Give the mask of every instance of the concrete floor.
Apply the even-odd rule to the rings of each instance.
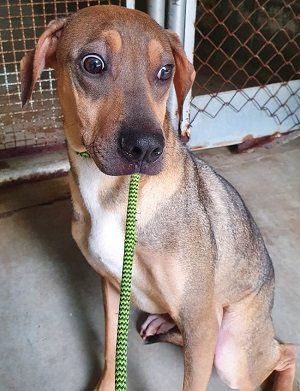
[[[70,236],[70,219],[71,209],[66,177],[26,184],[1,189],[0,214],[1,249],[0,300],[0,391],[33,391],[91,391],[99,378],[102,361],[104,335],[100,285],[99,278],[83,258]],[[210,163],[222,174],[235,185],[244,198],[261,229],[275,266],[277,280],[274,313],[274,321],[278,337],[287,342],[292,342],[299,347],[300,341],[300,270],[299,265],[300,239],[300,139],[270,150],[258,149],[251,153],[240,155],[231,155],[226,148],[202,152],[201,156]],[[183,370],[181,349],[167,344],[160,344],[144,346],[136,331],[137,311],[133,310],[129,347],[129,391],[158,391],[181,390]],[[228,390],[213,372],[208,391]],[[300,367],[298,362],[298,379],[300,372]]]

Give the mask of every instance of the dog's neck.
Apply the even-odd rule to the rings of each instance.
[[[130,176],[113,176],[107,175],[101,172],[91,157],[89,158],[83,153],[77,153],[68,145],[71,174],[74,179],[74,183],[81,194],[84,202],[89,202],[90,197],[101,204],[106,209],[113,210],[117,213],[122,213],[125,217]],[[179,186],[183,175],[184,165],[183,161],[185,155],[183,147],[169,124],[169,131],[167,130],[165,135],[166,141],[165,157],[163,170],[158,174],[153,176],[141,175],[139,194],[142,196],[138,198],[143,201],[142,205],[138,200],[139,220],[139,224],[143,225],[147,223],[152,216],[156,213],[156,209],[162,204],[161,195],[164,194],[165,199],[169,199]]]

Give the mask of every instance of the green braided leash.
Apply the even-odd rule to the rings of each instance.
[[[115,387],[115,391],[126,391],[127,387],[127,350],[129,327],[130,301],[130,297],[132,274],[132,267],[134,251],[136,240],[136,219],[137,199],[140,176],[139,174],[132,174],[130,180],[126,224],[123,265],[122,276],[120,290],[120,298],[118,320],[116,351]]]
[[[136,242],[136,221],[137,199],[140,176],[139,174],[133,174],[130,178],[127,212],[126,223],[122,276],[120,290],[120,297],[118,319],[118,323],[116,349],[115,389],[115,391],[126,391],[127,387],[127,351],[129,327],[130,303],[130,298],[132,274],[132,269],[134,250]],[[77,155],[83,158],[90,158],[90,154],[86,151],[80,152],[75,151]]]

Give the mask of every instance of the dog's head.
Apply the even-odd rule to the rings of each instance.
[[[93,6],[82,10],[68,18],[52,21],[39,40],[35,50],[26,54],[21,63],[22,102],[24,106],[29,100],[36,81],[45,67],[52,67],[56,70],[58,92],[64,116],[66,138],[71,149],[79,152],[87,150],[101,171],[109,175],[124,175],[139,172],[149,174],[158,174],[163,167],[165,143],[167,128],[164,124],[166,116],[166,104],[172,81],[174,82],[180,112],[185,98],[192,84],[194,77],[194,68],[187,58],[177,36],[170,31],[163,29],[147,15],[141,12],[114,6]]]

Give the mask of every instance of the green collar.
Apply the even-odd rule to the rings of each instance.
[[[90,154],[86,151],[81,152],[75,151],[76,154],[82,158],[90,158]]]

